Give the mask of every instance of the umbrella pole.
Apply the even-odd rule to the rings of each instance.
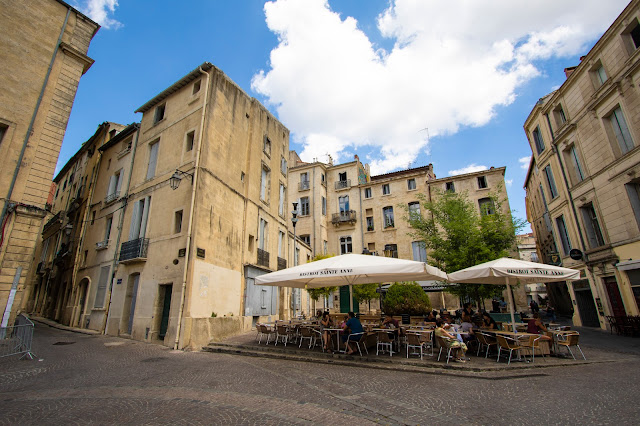
[[[349,284],[349,301],[350,311],[352,312],[354,311],[353,304],[353,297],[352,286],[353,285]]]
[[[514,310],[515,310],[513,297],[512,294],[511,289],[511,285],[507,277],[507,289],[508,297],[510,308],[511,319],[512,325],[512,330],[515,334],[517,331],[517,327],[516,329]]]

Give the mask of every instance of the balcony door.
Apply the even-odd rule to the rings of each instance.
[[[349,211],[349,196],[342,196],[340,197],[339,198],[339,207],[341,215],[346,215]]]
[[[135,202],[133,210],[129,234],[129,241],[140,239],[145,237],[147,221],[149,212],[150,200],[151,196],[148,196]]]

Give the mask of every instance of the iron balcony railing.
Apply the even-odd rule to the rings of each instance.
[[[301,191],[310,189],[310,181],[308,180],[304,180],[306,181],[300,181],[299,184],[299,190]]]
[[[348,222],[352,224],[356,222],[357,219],[356,212],[357,211],[351,210],[347,211],[343,211],[339,213],[336,213],[332,214],[332,222],[334,225],[338,225],[342,223]]]
[[[119,258],[120,262],[135,259],[146,259],[147,255],[149,240],[148,238],[142,238],[133,240],[122,243]]]
[[[257,251],[257,264],[259,265],[268,267],[269,265],[269,252],[266,251],[262,249],[258,248]]]
[[[44,226],[43,229],[43,233],[44,233],[55,224],[61,224],[61,217],[62,211],[60,211],[54,215]]]
[[[278,270],[286,269],[287,267],[287,260],[280,257],[278,257],[277,262],[278,263],[277,266]]]
[[[104,202],[106,204],[110,203],[116,200],[120,197],[120,192],[118,191],[116,191],[106,196]]]
[[[348,180],[340,181],[336,181],[335,184],[335,189],[337,190],[351,187],[350,179],[346,179]]]

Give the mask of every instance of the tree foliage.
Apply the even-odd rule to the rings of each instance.
[[[331,295],[331,294],[338,290],[338,286],[328,286],[330,287],[325,287],[306,289],[311,299],[317,302],[322,296],[326,301]],[[312,262],[332,257],[335,256],[332,254],[317,254],[314,258],[309,261]]]
[[[370,304],[371,300],[377,299],[381,296],[377,291],[379,284],[375,283],[370,284],[361,284],[352,286],[353,295],[358,303],[365,302],[369,304],[369,312],[370,310]]]
[[[407,314],[412,315],[426,315],[431,309],[430,299],[421,286],[415,282],[394,282],[388,289],[384,298],[384,303],[385,313],[393,315]]]
[[[516,234],[524,225],[524,220],[515,218],[511,211],[505,212],[503,208],[505,201],[495,192],[488,193],[489,203],[484,205],[484,213],[479,215],[475,205],[465,193],[437,191],[434,198],[430,202],[424,195],[419,194],[421,205],[425,210],[424,215],[407,214],[405,218],[413,230],[410,234],[413,238],[423,241],[428,252],[428,263],[449,273],[508,255],[516,249]],[[462,297],[471,297],[478,300],[499,295],[504,286],[468,284],[462,284],[448,287],[447,291]]]

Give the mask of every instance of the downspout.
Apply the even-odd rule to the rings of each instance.
[[[206,91],[203,102],[198,145],[196,156],[194,172],[192,179],[192,187],[191,202],[189,216],[187,235],[184,272],[181,290],[181,298],[177,324],[176,335],[174,346],[174,350],[178,349],[186,295],[186,287],[188,275],[191,249],[192,230],[196,191],[198,180],[198,176],[200,157],[202,147],[203,135],[205,128],[205,115],[209,97],[211,76],[199,66],[199,71],[206,76],[207,80]]]
[[[111,296],[113,281],[115,277],[115,270],[118,264],[118,257],[119,253],[118,249],[120,245],[122,231],[126,207],[128,205],[128,201],[131,178],[138,142],[141,125],[137,123],[137,129],[134,141],[132,141],[132,150],[129,171],[127,178],[127,183],[124,187],[126,191],[122,198],[122,204],[120,208],[120,215],[118,225],[118,230],[116,239],[114,255],[111,270],[112,274],[106,297],[107,298],[106,302],[107,310],[105,314],[103,324],[101,328],[101,333],[106,335],[106,327],[110,314]]]
[[[4,223],[5,218],[15,184],[26,149],[39,109],[44,93],[46,89],[52,68],[64,34],[71,11],[71,7],[67,6],[67,13],[56,44],[49,66],[47,70],[39,96],[35,106],[33,114],[28,128],[25,137],[12,179],[6,199],[5,199],[2,212],[0,216],[0,224]]]
[[[313,238],[312,253],[312,257],[314,257],[316,253],[316,217],[315,190],[316,188],[315,183],[316,167],[314,167],[313,170],[313,176],[312,180],[313,184],[312,198],[313,212],[312,220]]]

